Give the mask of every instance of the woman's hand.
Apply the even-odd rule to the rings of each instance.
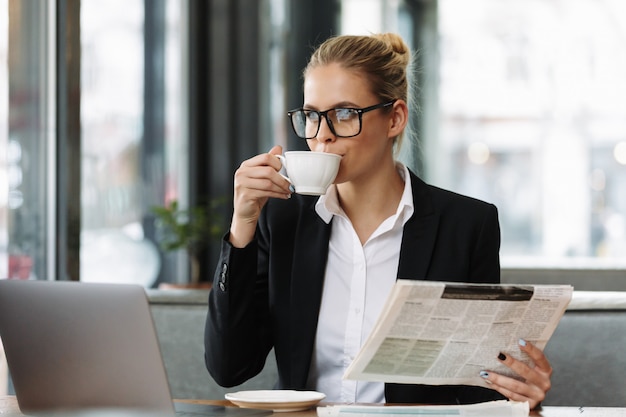
[[[522,362],[505,353],[500,353],[498,359],[517,374],[522,377],[522,381],[493,372],[485,371],[481,372],[481,376],[490,384],[492,388],[511,400],[516,401],[528,401],[531,409],[536,408],[545,398],[547,393],[551,387],[551,376],[553,371],[551,365],[542,351],[532,344],[520,339],[519,344],[520,350],[528,355],[533,363],[529,366]]]
[[[287,199],[291,197],[290,183],[278,173],[282,166],[280,161],[275,155],[282,153],[282,146],[275,146],[267,153],[257,155],[243,162],[234,174],[234,206],[233,217],[230,230],[230,242],[236,247],[244,247],[253,239],[258,219],[262,209],[269,197]]]

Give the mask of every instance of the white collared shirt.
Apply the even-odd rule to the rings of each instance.
[[[325,401],[348,403],[360,402],[369,403],[384,403],[384,383],[346,380],[341,379],[344,373],[369,335],[393,285],[396,281],[403,227],[414,212],[412,190],[408,170],[404,165],[397,163],[398,171],[405,181],[404,191],[395,214],[383,221],[362,246],[351,222],[339,205],[335,185],[331,186],[327,194],[320,197],[315,208],[319,216],[327,223],[334,219],[329,244],[329,251],[315,344],[307,387],[326,394]]]

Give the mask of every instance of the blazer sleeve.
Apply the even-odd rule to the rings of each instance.
[[[277,388],[303,388],[306,381],[321,297],[330,226],[322,221],[314,210],[316,197],[294,195],[288,200],[270,199],[261,212],[257,226],[255,239],[245,248],[234,248],[225,237],[222,243],[220,256],[208,302],[208,313],[205,329],[205,357],[206,367],[217,383],[223,386],[236,386],[257,375],[263,368],[268,355],[273,348],[277,364],[278,375]]]
[[[471,256],[470,267],[468,270],[467,282],[482,283],[500,283],[500,266],[499,253],[501,241],[501,237],[497,209],[495,205],[485,203],[482,215],[477,218],[477,227],[476,238]]]
[[[221,386],[230,387],[238,385],[255,376],[263,369],[268,354],[272,347],[267,289],[267,275],[257,270],[258,245],[255,239],[246,248],[234,248],[225,237],[222,242],[221,251],[208,301],[208,312],[205,328],[205,361],[207,369],[216,382]]]

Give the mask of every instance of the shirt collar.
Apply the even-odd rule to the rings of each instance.
[[[402,196],[396,212],[396,216],[402,225],[413,215],[414,208],[411,181],[408,168],[400,162],[396,162],[396,167],[400,175],[404,181],[404,188]],[[326,194],[321,196],[316,203],[315,208],[318,215],[325,223],[329,224],[333,216],[344,214],[338,200],[336,185],[332,184],[329,188]]]

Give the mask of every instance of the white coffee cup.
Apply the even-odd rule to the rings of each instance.
[[[341,156],[335,154],[322,152],[304,151],[289,151],[281,155],[277,155],[283,165],[284,171],[280,173],[293,184],[296,193],[307,195],[323,195],[336,178],[341,160]]]

